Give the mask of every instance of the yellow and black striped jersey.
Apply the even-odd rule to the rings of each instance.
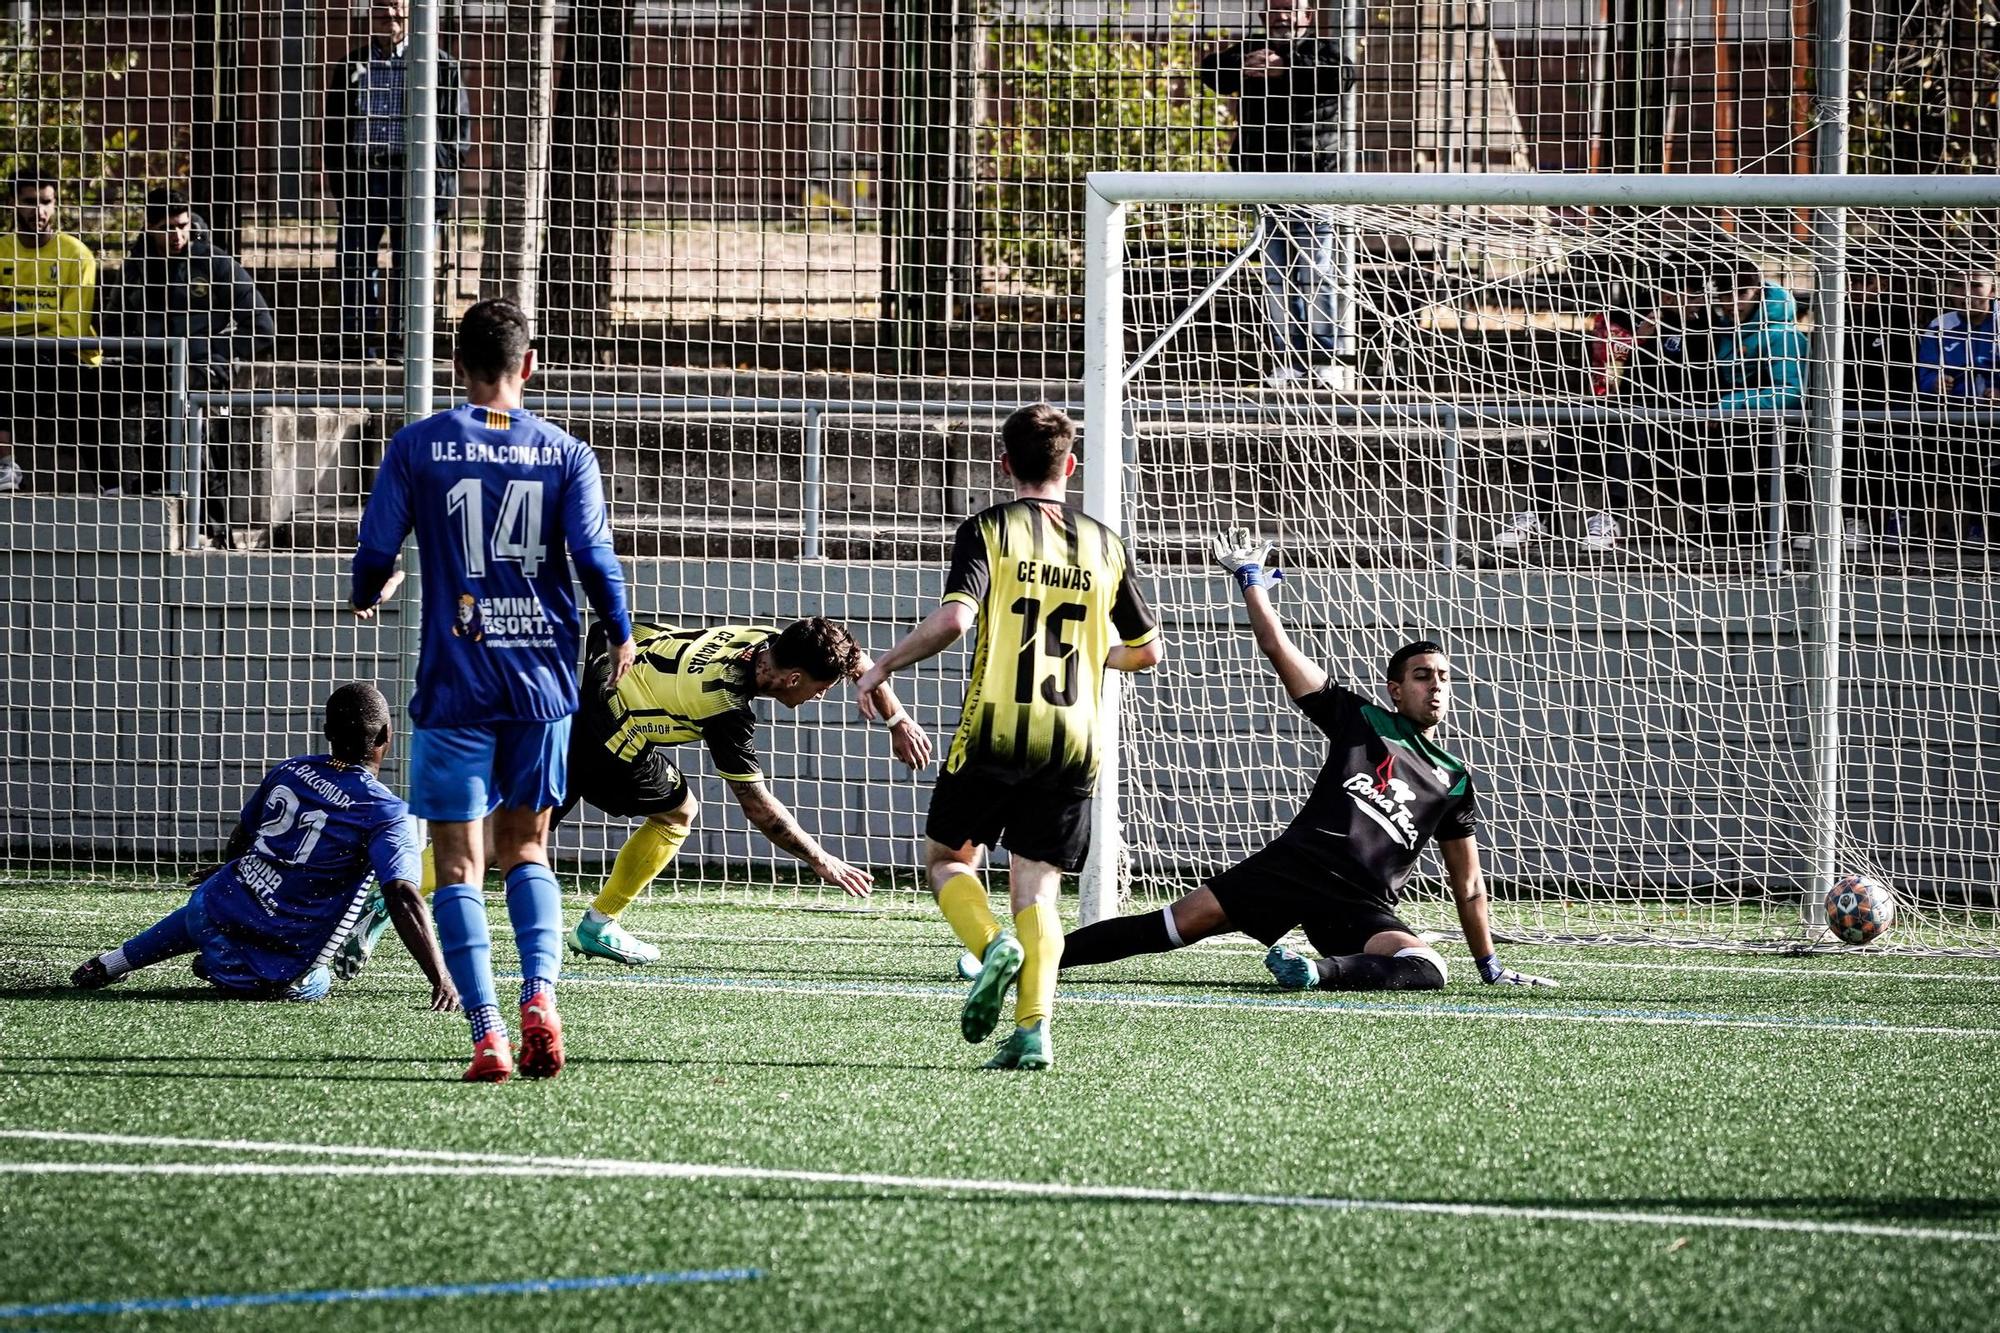
[[[592,634],[578,723],[588,737],[622,759],[637,759],[649,746],[703,740],[712,755],[718,776],[728,781],[756,781],[762,777],[754,746],[755,715],[752,710],[754,650],[778,634],[773,627],[750,625],[692,628],[634,623],[635,663],[616,687],[608,687],[608,661],[602,632]]]
[[[957,531],[943,600],[961,602],[977,611],[976,652],[961,719],[945,768],[1061,782],[1081,792],[1093,787],[1098,769],[1098,719],[1105,659],[1114,640],[1138,647],[1153,639],[1157,624],[1130,568],[1127,550],[1117,534],[1075,508],[1051,500],[1019,499],[989,508],[965,521]]]

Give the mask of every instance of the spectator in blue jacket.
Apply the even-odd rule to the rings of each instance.
[[[1988,398],[2000,393],[2000,310],[2000,301],[1996,301],[1993,273],[1971,270],[1950,278],[1944,285],[1944,309],[1926,325],[1917,345],[1918,388],[1921,392],[1959,398]]]
[[[1780,284],[1766,280],[1755,265],[1744,261],[1715,274],[1711,281],[1710,322],[1714,330],[1713,357],[1721,395],[1717,405],[1725,410],[1796,410],[1803,402],[1809,341],[1798,325],[1798,301]]]
[[[1763,414],[1799,411],[1804,405],[1809,341],[1799,326],[1798,301],[1780,284],[1767,280],[1754,262],[1739,258],[1710,269],[1707,287],[1713,406],[1749,419],[1711,422],[1690,432],[1681,461],[1689,499],[1699,499],[1709,537],[1763,540],[1771,536],[1768,510],[1774,470],[1785,467],[1784,448],[1790,432],[1783,421]],[[1803,532],[1805,516],[1792,514],[1789,526]]]
[[[1926,326],[1917,343],[1917,385],[1922,394],[1967,401],[1956,406],[1987,405],[2000,396],[2000,301],[1996,301],[1994,273],[1986,269],[1969,269],[1947,279],[1942,290],[1944,309]],[[1994,493],[2000,486],[2000,471],[1996,471],[1990,432],[1978,427],[1943,425],[1924,428],[1936,440],[1931,455],[1947,464],[1947,482],[1960,514],[1958,536],[1965,542],[1983,544],[1993,535]]]

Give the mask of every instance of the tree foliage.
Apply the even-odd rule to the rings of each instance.
[[[104,127],[102,107],[105,88],[121,81],[141,63],[139,53],[110,46],[101,24],[66,25],[58,42],[55,29],[33,29],[24,40],[18,31],[5,31],[0,48],[0,180],[19,169],[35,168],[61,179],[68,200],[86,209],[87,230],[106,236],[123,232],[127,221],[121,214],[129,181],[136,192],[152,174],[166,174],[169,160],[151,161],[134,129]]]
[[[977,200],[987,281],[994,289],[1068,293],[1081,289],[1082,195],[1084,174],[1096,170],[1222,170],[1228,133],[1219,102],[1198,80],[1194,70],[1207,39],[1193,0],[1176,0],[1163,27],[1137,31],[1012,21],[993,23],[987,40],[988,98],[980,132]],[[1218,231],[1234,228],[1226,210],[1190,210],[1179,230]],[[1213,237],[1185,234],[1154,239],[1196,243]]]
[[[1852,84],[1855,95],[1851,157],[1860,171],[1990,172],[2000,167],[2000,0],[1908,0],[1892,10],[1863,16],[1855,36]]]

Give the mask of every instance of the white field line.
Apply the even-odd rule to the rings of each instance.
[[[1060,1003],[1073,1006],[1190,1011],[1238,1011],[1299,1018],[1500,1021],[1736,1029],[1883,1036],[1935,1036],[1978,1039],[2000,1039],[2000,1029],[1757,1018],[1663,1012],[1566,1012],[1545,1008],[1522,1011],[1468,1004],[1381,1004],[1364,1001],[1321,1001],[1298,999],[1243,1000],[1134,995],[1097,995],[1065,989]],[[827,1000],[849,998],[938,1000],[963,998],[957,989],[943,986],[792,983],[781,979],[565,977],[560,985],[640,989],[662,989],[798,996]]]
[[[0,906],[0,914],[9,914],[52,917],[66,919],[104,919],[107,914],[93,911],[85,911],[63,908],[35,907],[31,908]]]
[[[219,1140],[0,1128],[0,1139],[331,1157],[389,1158],[394,1161],[299,1163],[96,1163],[44,1162],[0,1163],[0,1175],[79,1174],[223,1176],[541,1176],[767,1182],[857,1187],[891,1192],[983,1195],[1118,1203],[1340,1212],[1366,1212],[1478,1219],[1849,1236],[1987,1245],[2000,1243],[2000,1232],[1753,1216],[1413,1201],[1008,1180],[801,1170],[733,1165],[538,1156],[246,1140]]]
[[[1561,956],[1560,946],[1518,946],[1536,948],[1534,968],[1570,968],[1757,975],[1784,977],[1827,977],[1845,980],[1954,981],[1982,984],[2000,984],[2000,973],[1913,972],[1822,966],[1739,965],[1587,959]],[[962,948],[954,939],[926,940],[898,937],[783,935],[756,935],[672,932],[651,937],[668,949],[680,942],[759,945],[818,946],[827,945],[884,946],[957,952]],[[1227,942],[1205,941],[1189,948],[1207,952],[1261,957],[1266,951],[1262,946],[1245,946]]]

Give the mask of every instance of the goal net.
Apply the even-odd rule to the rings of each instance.
[[[1459,681],[1441,739],[1478,773],[1484,867],[1506,937],[1799,945],[1824,937],[1821,903],[1836,877],[1871,874],[1897,893],[1900,944],[1986,950],[2000,944],[1994,909],[2000,619],[1991,371],[1996,191],[1960,193],[1961,207],[1805,208],[1843,201],[1840,181],[1678,186],[1697,206],[1616,206],[1604,182],[1567,181],[1568,199],[1518,179],[1452,192],[1449,179],[1109,177],[1120,202],[1093,200],[1090,425],[1097,502],[1123,512],[1172,642],[1167,663],[1127,694],[1120,721],[1119,789],[1103,798],[1123,848],[1094,891],[1162,901],[1263,845],[1299,810],[1324,754],[1319,735],[1291,708],[1250,638],[1234,585],[1208,558],[1212,534],[1239,525],[1274,541],[1285,576],[1274,602],[1302,648],[1342,683],[1381,700],[1385,659],[1403,642],[1434,637],[1450,649]],[[1448,894],[1433,873],[1414,894],[1414,917],[1430,928],[1454,924]],[[1346,203],[1245,203],[1245,185],[1270,198],[1346,197]],[[1122,430],[1124,467],[1107,467],[1106,422]]]

